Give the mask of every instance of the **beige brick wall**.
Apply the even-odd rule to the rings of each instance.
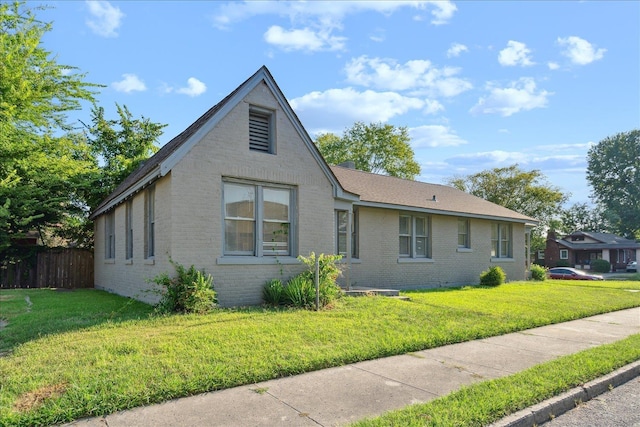
[[[352,286],[386,287],[400,289],[406,289],[428,287],[441,287],[478,284],[481,272],[494,265],[498,265],[504,269],[509,280],[523,280],[525,275],[524,234],[524,225],[513,224],[513,238],[514,258],[507,260],[491,260],[491,221],[478,219],[470,219],[470,239],[471,251],[457,251],[457,216],[431,215],[431,260],[420,262],[399,262],[399,252],[398,219],[400,212],[396,210],[361,207],[359,215],[360,226],[359,241],[359,260],[353,264],[350,277]]]

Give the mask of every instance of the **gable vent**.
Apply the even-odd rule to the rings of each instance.
[[[249,118],[249,146],[250,150],[258,151],[268,153],[272,153],[271,144],[271,115],[250,111]]]

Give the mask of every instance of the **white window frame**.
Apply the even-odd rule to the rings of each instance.
[[[496,259],[503,258],[513,258],[513,239],[512,224],[501,222],[495,222],[491,224],[491,257]]]
[[[105,259],[110,260],[115,259],[115,210],[112,210],[105,215]]]
[[[346,241],[347,231],[346,229],[348,221],[346,216],[350,213],[346,210],[335,210],[336,238],[336,253],[346,257],[346,250],[341,250],[341,246],[346,247]],[[358,212],[357,208],[354,208],[352,213],[351,232],[351,253],[352,258],[358,258]],[[344,244],[340,245],[342,240],[344,240]]]
[[[568,260],[569,258],[569,253],[568,249],[560,249],[559,254],[560,259],[563,260]]]
[[[275,139],[275,111],[253,105],[249,107],[249,149],[252,151],[270,154],[276,154]]]
[[[423,259],[427,259],[431,258],[431,242],[430,217],[426,215],[414,215],[403,213],[399,214],[399,242],[399,257],[402,258]],[[425,239],[425,254],[421,254],[417,253],[417,239]],[[400,221],[405,217],[408,221],[408,233],[401,233],[400,226]],[[409,243],[408,253],[401,252],[402,243],[400,243],[402,238],[408,239]],[[417,234],[417,220],[424,220],[424,234]]]
[[[223,219],[222,230],[223,242],[222,246],[223,256],[278,257],[276,256],[292,257],[297,253],[296,238],[297,240],[296,201],[296,188],[291,186],[285,185],[229,179],[223,180],[222,215]],[[237,185],[250,187],[254,189],[254,207],[253,218],[243,218],[227,217],[226,207],[224,197],[224,185],[229,184]],[[238,251],[226,249],[226,221],[240,221],[238,220],[253,222],[253,249],[250,251]],[[264,218],[264,189],[286,190],[289,192],[288,221],[281,221]],[[273,223],[279,222],[287,225],[287,249],[277,249],[277,243],[270,243],[265,241],[263,233],[265,223]],[[269,249],[270,244],[274,247]]]
[[[130,198],[125,204],[125,254],[125,259],[129,260],[133,258],[133,202]]]
[[[470,249],[470,222],[468,218],[459,218],[457,223],[458,225],[458,240],[457,244],[459,249]],[[464,224],[463,231],[461,233],[461,224]],[[462,238],[462,244],[461,241],[461,236]]]
[[[152,185],[146,189],[145,194],[145,258],[150,259],[154,258],[155,254],[156,233],[155,226],[155,185]]]

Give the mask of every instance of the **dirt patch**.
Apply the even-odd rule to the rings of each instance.
[[[33,391],[28,392],[18,398],[14,406],[14,410],[21,412],[25,412],[41,406],[45,400],[58,397],[66,391],[67,385],[63,383],[59,384],[49,385]]]
[[[15,298],[13,295],[0,295],[0,301],[7,301],[11,300]]]

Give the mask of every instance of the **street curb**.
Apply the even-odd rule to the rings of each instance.
[[[530,427],[542,424],[574,408],[579,404],[592,399],[639,376],[640,376],[640,360],[639,360],[616,370],[611,373],[552,398],[510,415],[490,425],[490,427]]]

